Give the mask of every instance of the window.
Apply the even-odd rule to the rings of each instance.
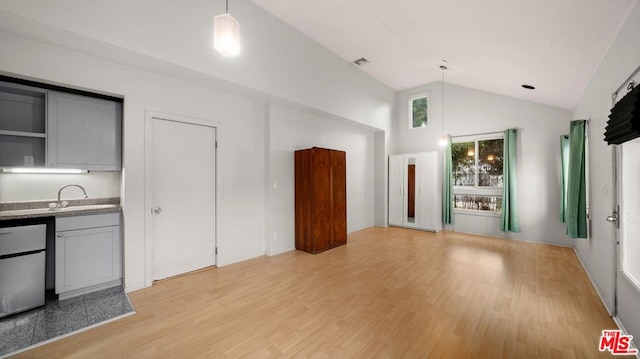
[[[410,101],[410,119],[411,121],[410,128],[417,128],[426,127],[428,119],[428,98],[426,94],[422,94],[411,98]]]
[[[502,209],[503,163],[503,138],[494,137],[474,138],[468,136],[458,142],[452,143],[452,172],[454,191],[454,208],[458,209],[500,213]]]

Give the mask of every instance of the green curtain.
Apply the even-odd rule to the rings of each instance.
[[[445,153],[445,165],[443,183],[443,224],[452,224],[454,221],[453,190],[452,167],[452,145],[451,136],[447,136],[447,143]]]
[[[560,218],[562,223],[566,223],[567,194],[568,179],[569,159],[569,145],[570,143],[568,135],[563,135],[560,140],[561,146],[561,181],[562,179],[561,188]]]
[[[517,207],[516,165],[516,147],[517,129],[507,129],[504,133],[503,171],[503,198],[502,203],[501,226],[502,231],[520,232],[519,221]]]
[[[570,123],[569,145],[568,184],[567,187],[567,205],[565,213],[565,222],[567,226],[567,233],[572,238],[587,238],[587,226],[585,160],[585,134],[586,120],[577,120]]]

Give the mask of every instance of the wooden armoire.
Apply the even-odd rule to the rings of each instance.
[[[295,243],[296,249],[312,253],[317,253],[347,243],[346,181],[346,153],[342,151],[314,147],[309,149],[295,151]]]

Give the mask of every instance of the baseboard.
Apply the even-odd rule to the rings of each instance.
[[[221,267],[237,263],[256,258],[266,255],[264,253],[260,253],[260,254],[251,255],[232,259],[228,260],[219,260],[217,264],[216,265],[217,267]]]
[[[612,318],[616,318],[613,315],[613,311],[608,307],[606,302],[605,297],[598,286],[588,270],[585,264],[580,257],[574,246],[573,250],[583,269],[587,276],[591,282],[607,312]]]
[[[268,256],[274,256],[288,252],[293,251],[296,249],[292,247],[288,248],[286,248],[275,251],[273,251],[265,254]]]
[[[124,291],[127,293],[133,292],[139,290],[150,287],[151,285],[152,284],[146,285],[148,284],[140,284],[142,285],[130,286],[126,286],[124,287]]]

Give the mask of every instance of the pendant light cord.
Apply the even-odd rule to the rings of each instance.
[[[226,12],[228,15],[228,0],[226,0]]]
[[[447,67],[443,65],[440,66],[440,67],[442,74],[441,89],[442,87],[442,132],[444,135],[444,130],[445,110],[444,103],[445,105],[444,99],[445,95],[444,86],[444,71],[447,70]]]

